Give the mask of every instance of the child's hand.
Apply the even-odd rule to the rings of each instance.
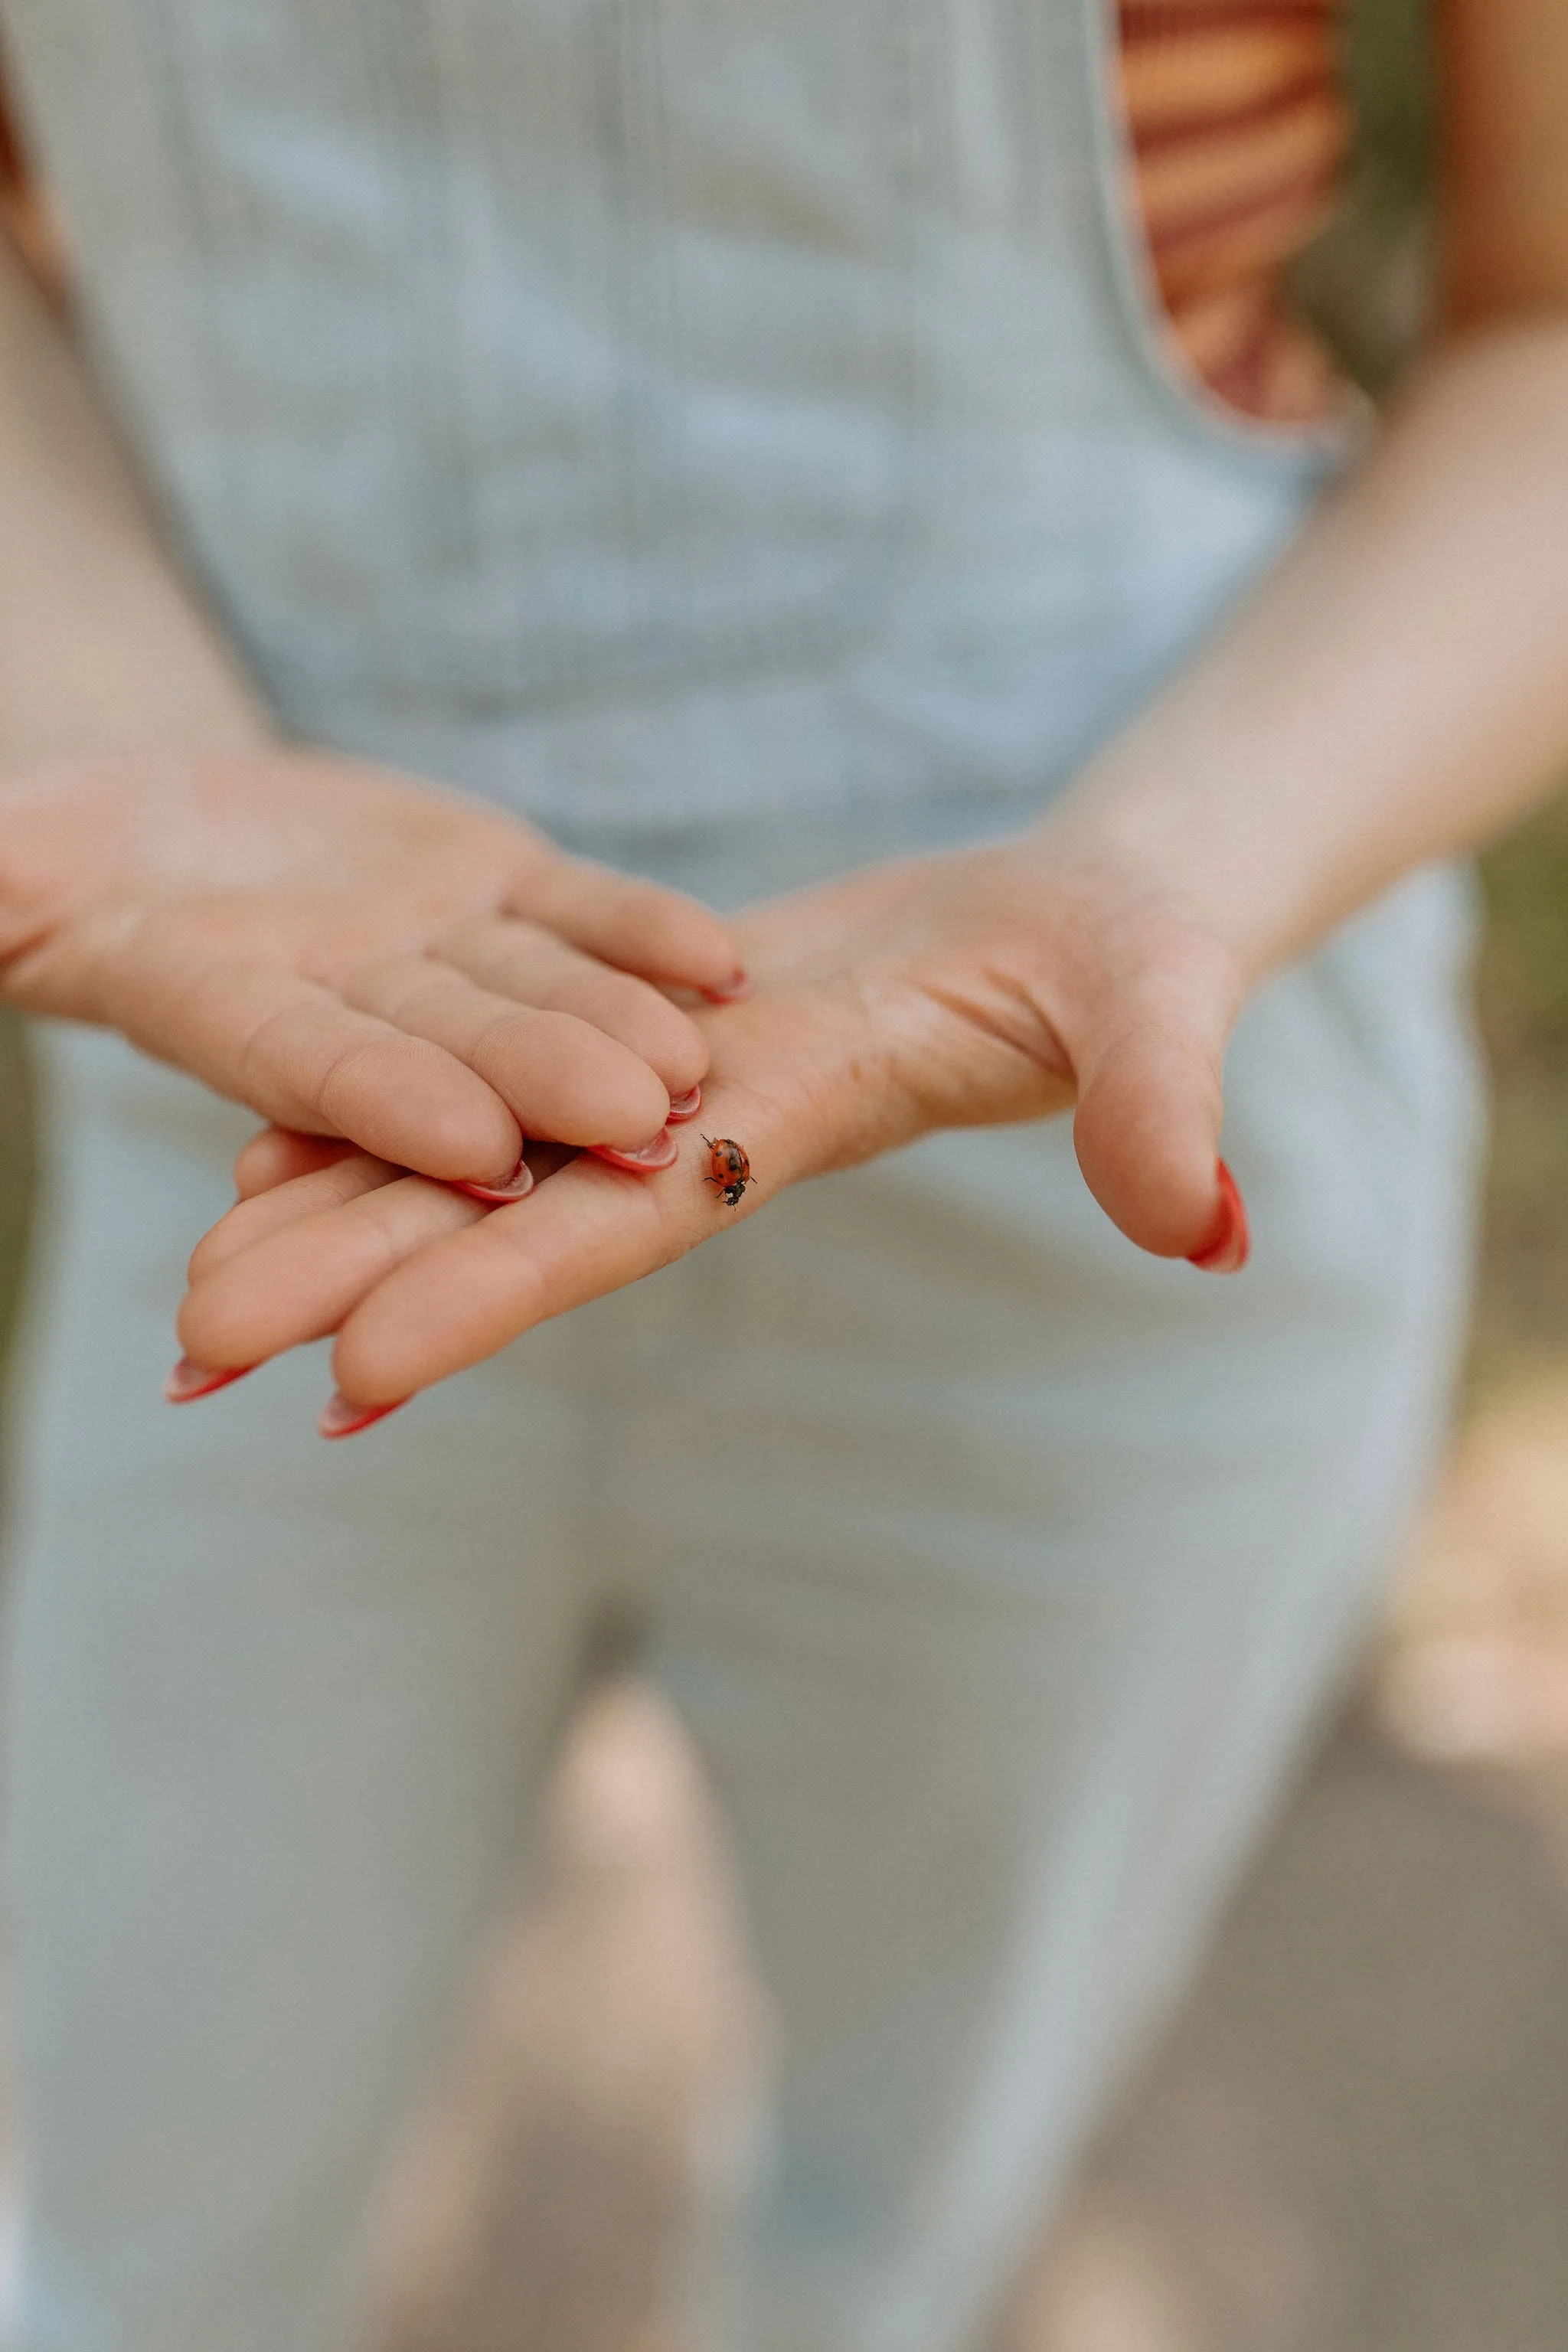
[[[531,1326],[654,1270],[763,1205],[788,1183],[866,1160],[933,1129],[1034,1119],[1076,1104],[1079,1154],[1091,1189],[1122,1229],[1147,1249],[1228,1271],[1245,1257],[1245,1227],[1216,1160],[1222,1053],[1243,986],[1228,950],[1128,866],[1041,832],[997,848],[886,866],[757,909],[738,927],[758,988],[750,1002],[699,1015],[713,1051],[700,1127],[744,1148],[753,1181],[732,1207],[709,1181],[709,1147],[694,1130],[670,1170],[637,1181],[583,1157],[548,1169],[527,1201],[487,1213],[447,1190],[359,1154],[330,1163],[287,1137],[258,1138],[240,1160],[240,1183],[252,1193],[200,1244],[178,1328],[189,1359],[212,1369],[245,1367],[300,1341],[337,1330],[335,1377],[353,1408],[383,1407],[493,1351]]]
[[[505,1184],[527,1134],[634,1151],[648,1148],[707,1071],[708,1042],[664,988],[722,998],[742,985],[733,938],[715,915],[677,894],[566,856],[529,826],[387,772],[325,754],[278,750],[216,759],[121,757],[13,774],[0,790],[0,992],[28,1010],[115,1026],[134,1043],[287,1128],[339,1139],[442,1178]]]

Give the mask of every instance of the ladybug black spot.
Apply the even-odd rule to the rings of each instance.
[[[750,1161],[742,1147],[731,1138],[711,1139],[702,1137],[710,1150],[710,1169],[706,1181],[714,1187],[728,1206],[733,1207],[738,1205],[751,1179]]]

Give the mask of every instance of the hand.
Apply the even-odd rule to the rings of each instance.
[[[581,1157],[554,1166],[525,1202],[485,1213],[467,1199],[363,1155],[332,1158],[288,1136],[258,1137],[238,1163],[243,1201],[197,1247],[178,1328],[194,1364],[242,1368],[306,1339],[338,1331],[336,1433],[504,1345],[524,1329],[666,1265],[803,1179],[864,1160],[935,1129],[1035,1119],[1077,1104],[1077,1148],[1089,1186],[1123,1231],[1148,1250],[1229,1270],[1245,1257],[1245,1225],[1216,1162],[1223,1049],[1243,992],[1243,975],[1226,944],[1121,854],[1099,848],[1081,825],[1060,824],[1001,847],[883,866],[754,910],[737,927],[757,988],[751,1001],[699,1015],[712,1047],[702,1127],[743,1144],[754,1181],[733,1210],[705,1181],[709,1154],[696,1138],[673,1169],[637,1183]]]
[[[564,856],[530,827],[410,780],[331,755],[279,749],[218,758],[117,757],[13,775],[0,791],[0,993],[28,1010],[114,1026],[138,1045],[289,1129],[340,1139],[439,1178],[503,1184],[518,1165],[523,1134],[635,1151],[660,1136],[671,1107],[706,1075],[707,1039],[664,988],[721,995],[742,985],[733,938],[718,918],[681,896]]]

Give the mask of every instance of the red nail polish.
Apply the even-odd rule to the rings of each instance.
[[[520,1159],[517,1168],[502,1186],[489,1186],[468,1181],[456,1181],[452,1188],[486,1204],[507,1204],[525,1198],[533,1190],[534,1179],[524,1160]]]
[[[752,985],[750,975],[739,966],[727,982],[701,992],[712,1002],[721,1003],[742,1001],[751,993]]]
[[[684,1093],[671,1097],[668,1117],[668,1125],[682,1124],[696,1117],[700,1110],[702,1098],[700,1086],[695,1086]]]
[[[386,1404],[364,1407],[353,1405],[340,1393],[334,1393],[318,1421],[318,1433],[323,1439],[335,1440],[349,1437],[397,1411],[410,1400],[404,1398]]]
[[[616,1168],[641,1174],[661,1171],[674,1164],[679,1155],[679,1146],[675,1137],[667,1127],[647,1145],[632,1151],[621,1150],[610,1146],[591,1147],[592,1155]]]
[[[1229,1274],[1240,1271],[1248,1261],[1250,1240],[1247,1213],[1234,1179],[1224,1160],[1217,1160],[1218,1212],[1209,1238],[1201,1249],[1189,1255],[1188,1262],[1202,1270],[1216,1274]]]
[[[184,1404],[212,1394],[243,1378],[256,1367],[248,1366],[216,1370],[197,1364],[183,1356],[167,1376],[163,1390],[165,1401],[172,1404]]]

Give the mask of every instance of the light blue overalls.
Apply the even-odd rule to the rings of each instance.
[[[14,1901],[30,2190],[23,2352],[345,2352],[358,2328],[363,2241],[389,2147],[429,2075],[474,1952],[525,1868],[531,1807],[595,1623],[626,1609],[713,1776],[784,2038],[773,2165],[745,2228],[739,2305],[717,2352],[953,2352],[968,2343],[1136,2041],[1170,1997],[1368,1610],[1438,1432],[1467,1256],[1475,1104],[1462,1011],[1463,892],[1421,876],[1260,994],[1231,1054],[1226,1146],[1254,1214],[1255,1264],[1228,1284],[1138,1255],[1084,1192],[1065,1124],[945,1137],[796,1192],[674,1269],[529,1339],[349,1448],[313,1440],[326,1369],[310,1350],[184,1414],[158,1402],[184,1252],[227,1200],[226,1159],[251,1122],[102,1036],[56,1039],[50,1225],[16,1445]],[[299,732],[484,793],[595,851],[732,902],[891,852],[1016,828],[1273,559],[1338,454],[1327,439],[1238,425],[1165,374],[1119,204],[1122,164],[1096,0],[2,0],[15,73],[77,254],[92,353],[183,552],[283,718]]]

